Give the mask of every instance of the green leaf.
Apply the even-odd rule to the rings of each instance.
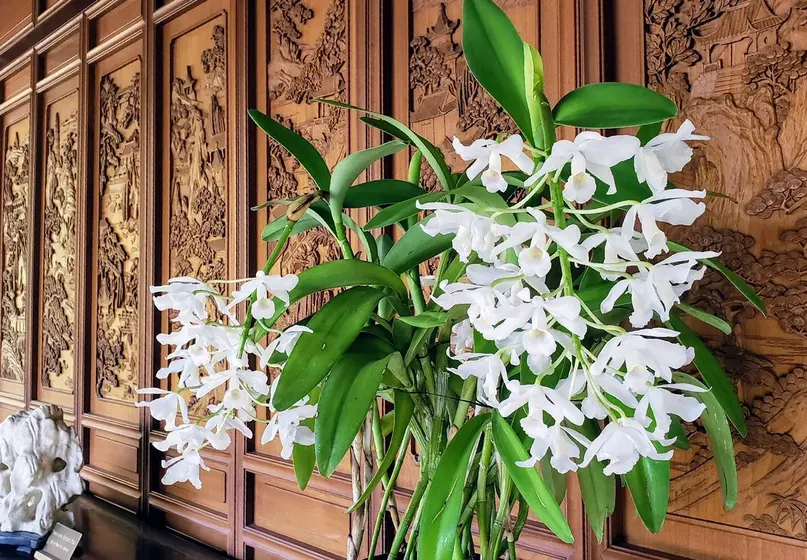
[[[676,306],[689,315],[717,329],[727,335],[732,333],[732,328],[726,321],[712,314],[695,307],[680,303]]]
[[[261,236],[263,241],[268,242],[273,242],[278,240],[288,221],[287,217],[284,215],[268,223],[264,228]],[[320,221],[312,215],[306,214],[294,225],[291,232],[291,236],[297,235],[321,225]]]
[[[672,100],[648,88],[632,84],[612,82],[605,82],[583,86],[568,93],[558,102],[553,111],[555,123],[583,128],[619,128],[645,125],[659,122],[677,116],[677,107]]]
[[[375,126],[397,138],[413,145],[421,151],[429,164],[435,172],[444,189],[448,190],[454,186],[455,180],[440,150],[430,142],[416,133],[394,118],[345,103],[327,99],[315,99],[314,101],[334,106],[363,112],[374,117],[373,119],[361,118],[365,123]],[[382,126],[377,125],[382,122]]]
[[[730,511],[736,506],[738,495],[738,477],[731,431],[725,413],[720,404],[711,392],[693,393],[691,394],[707,407],[701,418],[709,438],[719,477],[725,510]],[[674,374],[674,380],[679,383],[688,383],[700,387],[707,388],[692,376],[679,372]]]
[[[543,61],[539,51],[529,44],[525,42],[523,43],[525,67],[524,71],[525,77],[525,92],[528,109],[529,111],[533,137],[539,144],[539,148],[543,147],[543,136],[540,130],[541,125],[540,104],[543,97],[544,85],[544,72]]]
[[[413,327],[422,328],[437,327],[443,325],[449,318],[449,314],[445,312],[427,311],[418,315],[403,317],[399,317],[397,320]]]
[[[528,468],[520,467],[515,463],[529,459],[529,454],[508,422],[498,412],[494,412],[493,421],[493,437],[496,448],[509,475],[535,515],[557,536],[566,543],[574,543],[574,537],[561,509],[543,479],[535,468]]]
[[[303,137],[256,109],[252,109],[247,112],[255,124],[290,152],[306,170],[320,189],[325,191],[329,190],[331,177],[327,164],[315,147]]]
[[[294,442],[293,446],[292,457],[295,476],[300,490],[305,490],[314,470],[315,464],[315,450],[313,445],[302,445]],[[321,391],[320,387],[316,387],[309,395],[309,399],[308,404],[314,405],[318,403]],[[315,428],[315,418],[308,418],[301,421],[300,425],[307,427],[313,431]]]
[[[639,515],[647,529],[654,534],[658,533],[661,529],[666,516],[669,497],[670,462],[651,459],[642,456],[631,471],[623,476],[627,484]]]
[[[594,458],[588,466],[578,469],[577,475],[589,523],[599,542],[602,542],[606,520],[615,511],[616,491],[615,477],[604,474],[604,465],[598,460]],[[582,426],[574,427],[578,431],[592,441],[599,435],[599,427],[595,421],[587,419]],[[581,452],[585,452],[585,448],[581,448]]]
[[[383,372],[390,357],[373,361],[365,354],[348,353],[342,356],[334,365],[323,386],[317,410],[315,437],[315,445],[317,464],[320,474],[326,477],[331,476],[350,447],[363,422],[381,383]]]
[[[764,302],[754,290],[741,278],[735,273],[718,261],[711,259],[701,259],[701,262],[718,271],[722,274],[742,293],[744,297],[758,309],[763,315],[767,316],[767,310]],[[687,247],[676,242],[668,241],[668,247],[675,252],[688,251],[692,250]]]
[[[392,179],[380,179],[356,185],[348,190],[343,203],[345,208],[359,208],[395,204],[427,193],[427,191],[407,181]]]
[[[675,440],[673,446],[679,449],[686,450],[690,448],[690,443],[685,431],[682,423],[679,418],[675,416],[670,416],[671,422],[670,429],[667,435],[668,438],[674,438]]]
[[[618,187],[617,191],[611,195],[607,193],[609,186],[596,178],[596,190],[593,197],[596,202],[607,205],[630,200],[639,201],[643,201],[653,194],[647,184],[639,182],[635,172],[633,160],[629,159],[619,163],[612,168],[612,172]]]
[[[395,413],[393,430],[391,439],[385,455],[381,462],[378,464],[376,473],[359,499],[348,509],[347,513],[352,513],[367,500],[395,460],[401,447],[405,443],[404,438],[406,434],[409,423],[413,415],[414,409],[414,403],[411,397],[407,393],[400,391],[396,391],[394,409]]]
[[[428,193],[417,196],[407,200],[401,201],[381,210],[372,218],[367,223],[363,228],[367,231],[392,225],[401,222],[409,217],[417,215],[420,211],[417,207],[417,203],[425,204],[424,203],[441,201],[450,195],[450,192],[443,191],[436,193]]]
[[[298,274],[298,284],[290,293],[290,301],[298,301],[306,296],[319,291],[348,286],[365,285],[387,286],[404,298],[408,295],[406,288],[399,276],[386,267],[374,263],[363,261],[341,259],[343,260],[330,261],[308,268]]]
[[[742,407],[732,384],[726,375],[721,365],[710,350],[695,332],[688,327],[685,322],[675,315],[671,315],[668,323],[669,327],[679,332],[678,341],[685,346],[693,348],[695,352],[694,363],[706,383],[711,389],[714,396],[738,431],[743,436],[747,435],[747,430]]]
[[[334,167],[331,179],[329,203],[334,220],[342,212],[343,203],[348,191],[360,174],[377,161],[402,150],[407,145],[399,141],[391,141],[376,147],[370,148],[353,153],[344,158]]]
[[[448,235],[440,234],[433,237],[425,233],[421,226],[431,217],[427,218],[411,227],[395,244],[386,255],[382,263],[386,267],[398,274],[401,274],[450,248],[454,235]]]
[[[531,119],[525,83],[525,59],[524,44],[509,17],[491,0],[464,0],[462,21],[463,25],[463,49],[468,68],[481,85],[502,107],[511,116],[526,139],[535,146],[534,124]]]
[[[636,136],[640,141],[642,146],[645,146],[648,142],[654,138],[661,132],[661,128],[663,124],[663,121],[658,121],[658,122],[646,124],[641,126],[637,132]]]
[[[357,337],[369,316],[383,296],[382,292],[370,287],[354,287],[339,294],[319,310],[306,325],[314,332],[302,334],[286,363],[275,393],[273,401],[275,408],[280,411],[288,409],[305,396],[324,379],[333,365],[344,353]]]
[[[470,419],[455,435],[446,448],[426,491],[422,505],[420,528],[417,551],[419,560],[442,560],[451,559],[462,506],[464,485],[468,473],[470,458],[477,445],[480,435],[490,419],[490,415],[486,413]]]

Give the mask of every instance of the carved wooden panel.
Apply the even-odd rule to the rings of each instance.
[[[700,427],[690,433],[691,449],[674,457],[669,511],[673,514],[659,537],[650,537],[636,520],[629,502],[624,505],[621,533],[627,543],[683,556],[713,559],[804,558],[807,533],[807,496],[802,489],[807,475],[805,455],[807,378],[805,362],[804,294],[807,287],[803,278],[806,212],[800,206],[807,189],[807,156],[804,124],[807,120],[807,4],[788,0],[644,0],[645,75],[647,84],[672,97],[682,109],[673,127],[686,117],[712,140],[697,147],[693,163],[674,180],[687,187],[707,188],[731,195],[738,203],[714,199],[699,225],[677,236],[691,248],[722,251],[722,261],[748,281],[763,297],[770,313],[767,318],[756,312],[722,276],[709,273],[690,295],[696,302],[735,325],[731,336],[715,336],[713,331],[703,331],[736,386],[744,404],[749,433],[745,439],[735,436],[740,488],[737,506],[731,513],[723,510],[717,474],[707,438]]]
[[[2,279],[0,286],[0,379],[4,383],[0,387],[22,396],[26,369],[26,348],[29,328],[26,313],[27,290],[28,286],[30,202],[28,193],[30,173],[30,143],[29,138],[30,120],[27,114],[23,118],[7,124],[3,131],[2,194],[0,201],[2,213],[2,237],[0,241],[0,272]]]
[[[76,337],[76,276],[77,272],[76,237],[77,222],[78,92],[67,84],[67,92],[60,97],[52,91],[54,99],[45,104],[42,115],[43,131],[43,166],[41,179],[42,189],[42,218],[41,241],[42,246],[41,311],[41,325],[39,385],[43,393],[50,393],[47,398],[63,406],[72,407],[72,395],[74,384]]]
[[[220,13],[200,24],[182,31],[168,40],[165,69],[170,69],[166,85],[170,87],[164,98],[168,114],[165,142],[168,158],[165,174],[164,200],[168,233],[164,239],[167,262],[164,277],[191,276],[206,280],[228,278],[227,243],[228,186],[227,75],[227,14]],[[211,399],[190,402],[193,416],[204,416]]]

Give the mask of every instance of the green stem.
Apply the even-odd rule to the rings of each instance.
[[[469,376],[463,383],[460,397],[453,421],[453,425],[460,429],[467,419],[467,414],[470,407],[471,401],[476,392],[477,382],[477,377]]]
[[[488,557],[492,560],[497,558],[502,538],[505,521],[510,511],[510,495],[512,491],[512,482],[506,470],[502,467],[500,471],[500,494],[499,505],[495,519],[489,548]]]
[[[276,244],[264,265],[263,270],[264,274],[269,274],[285,246],[288,239],[296,222],[289,220],[286,224],[279,237]],[[252,312],[251,308],[256,299],[255,293],[250,298],[242,330],[237,357],[241,359],[246,344],[253,321]]]
[[[370,557],[374,556],[380,534],[380,531],[387,508],[387,504],[394,498],[394,488],[408,451],[406,443],[409,439],[410,435],[410,429],[408,426],[404,438],[404,444],[401,448],[394,464],[393,471],[391,475],[386,482],[382,481],[385,485],[385,489],[380,506],[379,512],[376,520],[370,548]],[[393,519],[394,524],[400,528],[400,520]]]
[[[485,429],[482,451],[477,482],[477,511],[480,545],[480,549],[485,552],[488,548],[489,541],[490,511],[488,502],[487,481],[487,475],[492,455],[493,446],[492,437],[492,430],[489,424]]]
[[[388,560],[396,560],[399,555],[401,547],[404,542],[410,525],[416,513],[419,509],[419,506],[425,492],[428,482],[426,477],[421,476],[419,480],[403,518],[394,538]],[[409,544],[414,547],[414,542]]]

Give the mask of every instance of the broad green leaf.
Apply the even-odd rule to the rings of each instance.
[[[535,468],[526,468],[518,466],[517,462],[524,461],[529,458],[529,454],[511,426],[495,411],[493,417],[493,435],[495,446],[505,466],[517,489],[527,502],[535,515],[557,536],[566,543],[574,543],[574,537],[561,509],[543,479]]]
[[[463,49],[468,68],[481,85],[502,107],[511,116],[526,139],[536,147],[543,147],[541,142],[536,146],[525,83],[525,55],[523,42],[509,17],[491,0],[464,0],[462,21],[463,25]]]
[[[317,464],[320,474],[326,477],[331,476],[350,447],[363,422],[381,383],[383,372],[390,357],[372,361],[366,354],[346,353],[334,365],[323,386],[318,405],[315,434],[315,445]]]
[[[470,419],[456,434],[447,446],[430,482],[423,499],[418,544],[418,559],[423,560],[450,560],[458,530],[458,524],[462,506],[464,485],[468,473],[470,458],[476,448],[480,435],[490,419],[490,415],[486,413]]]
[[[701,262],[718,271],[722,274],[742,293],[744,297],[758,309],[763,315],[767,316],[767,311],[765,303],[755,291],[741,278],[735,273],[718,261],[711,259],[701,259]],[[692,250],[687,247],[676,242],[668,241],[668,247],[675,252],[688,251]]]
[[[425,233],[420,225],[430,218],[426,218],[412,227],[397,241],[384,258],[382,264],[397,274],[401,274],[450,248],[454,235],[448,235],[440,234],[434,237]]]
[[[278,240],[288,221],[287,217],[284,215],[268,223],[264,228],[262,232],[262,240],[266,242],[272,242]],[[320,221],[312,215],[306,214],[294,225],[291,232],[291,236],[299,234],[321,225]]]
[[[301,490],[305,490],[313,472],[315,465],[315,450],[313,445],[302,445],[294,442],[292,454],[293,466],[298,486]],[[314,405],[318,403],[321,390],[320,387],[315,387],[309,395],[309,399],[308,404]],[[313,431],[315,428],[315,418],[309,418],[301,421],[300,425],[307,427]]]
[[[577,475],[580,486],[586,513],[589,523],[599,542],[602,542],[606,520],[615,511],[616,495],[616,489],[615,478],[604,474],[604,466],[599,460],[593,459],[588,466],[577,469]],[[573,428],[593,442],[601,431],[595,421],[587,419],[582,426],[573,426]],[[581,447],[581,453],[585,453],[585,448]]]
[[[543,147],[544,142],[543,135],[541,131],[541,125],[540,104],[542,99],[545,99],[543,95],[544,87],[544,72],[543,61],[539,51],[530,44],[523,42],[525,70],[524,68],[525,82],[525,94],[531,122],[533,138],[538,142],[539,147]]]
[[[651,140],[657,136],[661,131],[663,121],[659,121],[657,122],[643,125],[637,130],[636,136],[640,141],[642,146],[646,145]]]
[[[247,111],[251,119],[265,132],[290,152],[306,170],[321,190],[329,191],[331,176],[327,164],[314,146],[303,137],[256,109]]]
[[[445,323],[449,318],[449,314],[445,312],[427,311],[415,316],[399,317],[397,320],[414,327],[421,328],[438,327]]]
[[[355,185],[348,190],[343,203],[344,208],[359,208],[394,204],[428,193],[424,190],[411,182],[392,179],[381,179]]]
[[[743,436],[747,435],[747,430],[742,407],[732,384],[726,375],[720,363],[709,349],[696,333],[691,330],[685,322],[675,315],[671,315],[667,325],[678,332],[678,341],[685,346],[693,348],[695,352],[694,363],[706,383],[711,389],[714,396],[738,431]]]
[[[685,431],[682,423],[679,418],[675,416],[671,416],[671,425],[667,437],[675,439],[673,446],[679,449],[686,450],[690,448],[690,443]]]
[[[732,333],[732,328],[726,321],[712,314],[695,307],[680,303],[676,305],[676,306],[689,315],[717,329],[727,335]]]
[[[375,126],[397,138],[413,145],[421,151],[429,164],[435,172],[444,189],[448,190],[454,186],[455,180],[440,150],[430,142],[416,133],[394,118],[338,101],[326,99],[317,99],[313,101],[334,106],[363,112],[375,118],[361,118],[365,123]],[[383,126],[378,126],[380,122]]]
[[[396,391],[394,398],[394,409],[395,413],[391,439],[385,455],[381,462],[378,464],[376,474],[367,486],[365,490],[358,500],[348,509],[347,513],[352,513],[367,500],[395,460],[401,447],[405,443],[404,438],[410,421],[414,411],[414,403],[411,397],[407,393],[400,391]]]
[[[343,203],[348,191],[359,176],[368,168],[377,161],[402,150],[407,145],[399,141],[392,141],[379,146],[352,153],[337,163],[333,170],[331,179],[329,203],[334,220],[337,215],[342,213]]]
[[[731,431],[725,413],[720,404],[711,392],[692,393],[692,396],[698,399],[707,407],[701,418],[709,438],[719,477],[725,510],[730,511],[735,507],[738,496],[738,477]],[[701,382],[689,375],[679,372],[674,374],[674,380],[679,383],[687,383],[701,387],[706,388]]]
[[[637,511],[645,526],[654,535],[660,531],[666,516],[669,497],[670,462],[651,459],[642,456],[632,470],[623,476],[629,489]]]
[[[342,218],[343,223],[352,231],[355,233],[362,243],[366,252],[366,260],[374,262],[378,262],[378,258],[377,249],[374,237],[366,231],[348,215],[343,213]]]
[[[553,111],[555,123],[582,128],[599,128],[610,129],[645,125],[659,122],[677,116],[677,107],[672,100],[648,88],[632,84],[612,82],[606,82],[586,85],[571,91],[558,102]]]
[[[367,223],[363,228],[367,231],[392,225],[403,221],[412,216],[417,215],[420,211],[417,207],[417,203],[425,204],[424,203],[441,201],[450,195],[450,192],[443,191],[436,193],[428,193],[416,196],[407,200],[401,201],[381,210],[372,218]]]
[[[389,235],[381,234],[376,239],[379,261],[382,261],[388,252],[394,244],[393,240]],[[379,315],[383,318],[388,320],[394,316],[394,308],[391,302],[385,298],[379,305]],[[406,295],[402,297],[406,300]]]
[[[354,287],[339,294],[319,310],[306,325],[314,332],[302,334],[286,362],[273,399],[274,406],[278,411],[286,410],[306,395],[325,378],[333,365],[344,353],[357,337],[369,316],[383,296],[382,292],[370,287]]]

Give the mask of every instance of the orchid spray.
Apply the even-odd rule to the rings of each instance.
[[[561,510],[568,472],[576,473],[591,528],[600,539],[614,506],[617,476],[622,478],[647,529],[658,533],[666,514],[671,456],[687,439],[682,423],[702,419],[712,446],[726,509],[737,501],[737,479],[730,426],[745,434],[744,415],[730,380],[683,317],[730,333],[727,322],[681,301],[708,266],[721,272],[764,314],[764,303],[741,279],[717,262],[718,253],[692,251],[667,239],[666,226],[689,226],[704,213],[709,191],[675,188],[667,176],[682,170],[692,156],[691,142],[705,141],[688,121],[661,129],[678,112],[671,100],[643,87],[614,83],[594,84],[571,91],[552,108],[543,93],[543,69],[539,53],[521,40],[507,16],[490,0],[464,0],[463,42],[469,70],[512,117],[520,133],[452,144],[466,169],[453,173],[440,149],[393,118],[365,111],[364,122],[394,137],[390,142],[346,156],[331,170],[310,142],[259,111],[249,112],[255,123],[296,158],[317,188],[288,202],[287,214],[267,224],[262,239],[275,245],[264,267],[225,296],[226,284],[179,277],[152,289],[157,309],[172,311],[173,330],[157,339],[169,348],[167,365],[156,374],[160,380],[173,376],[178,390],[144,389],[153,418],[163,423],[167,437],[155,446],[176,451],[164,463],[166,484],[187,480],[199,488],[205,448],[226,449],[236,433],[251,439],[254,422],[268,417],[261,441],[280,440],[283,459],[291,459],[301,489],[315,472],[329,478],[346,455],[351,458],[355,521],[348,543],[348,558],[359,558],[370,495],[379,491],[381,507],[368,548],[375,555],[386,515],[396,529],[387,558],[516,558],[516,544],[530,511],[566,543],[575,538]],[[272,273],[289,237],[320,227],[336,239],[344,258],[284,276]],[[371,164],[406,148],[412,152],[409,180],[389,179],[353,184]],[[404,511],[398,511],[393,491],[412,438],[419,448],[420,478]],[[275,328],[277,320],[307,294],[338,288],[340,292],[310,317],[282,331]],[[185,397],[214,393],[221,396],[202,419],[189,416]],[[375,206],[375,216],[361,228],[344,209]],[[419,184],[422,165],[431,167],[441,190],[427,193]],[[421,264],[439,259],[432,278],[421,277]],[[639,126],[636,136],[597,132]],[[574,140],[557,140],[562,125]],[[362,244],[359,252],[348,241],[348,232]],[[358,110],[336,100],[318,102]]]

